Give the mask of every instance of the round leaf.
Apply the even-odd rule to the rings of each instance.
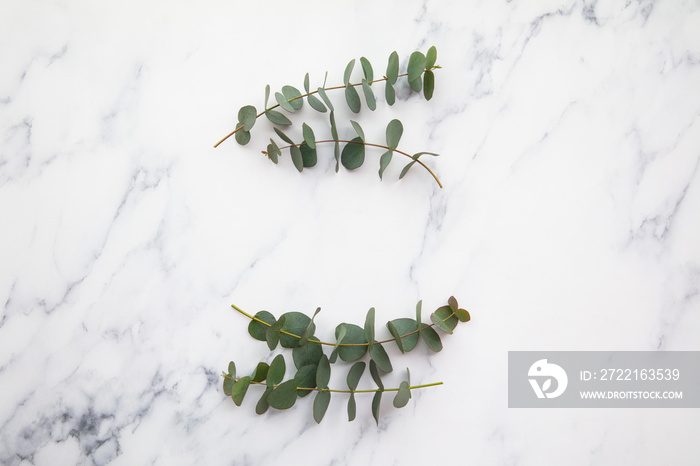
[[[270,138],[270,144],[268,144],[267,148],[268,156],[272,162],[276,164],[278,163],[278,159],[281,155],[281,152],[278,146],[274,140]]]
[[[348,372],[347,379],[347,384],[350,390],[352,391],[356,390],[357,387],[366,367],[366,363],[363,361],[359,361],[354,364]]]
[[[402,381],[400,384],[399,389],[393,401],[394,407],[399,408],[405,407],[410,398],[410,391],[408,382]]]
[[[260,415],[265,413],[268,410],[269,406],[267,399],[269,395],[273,389],[272,387],[267,387],[263,394],[256,405],[256,414]]]
[[[396,149],[402,136],[403,132],[403,126],[400,120],[396,119],[392,119],[388,124],[386,130],[386,136],[387,146],[393,149]]]
[[[336,327],[335,334],[336,340],[339,336],[341,326],[345,326],[346,333],[342,344],[339,346],[338,355],[343,361],[349,362],[354,361],[364,356],[367,350],[367,340],[365,339],[364,330],[358,326],[354,324],[343,323]],[[353,344],[358,346],[345,346],[343,345]]]
[[[297,384],[295,378],[282,383],[273,390],[269,395],[266,402],[272,407],[276,409],[289,409],[295,404],[297,397]]]
[[[223,390],[225,395],[227,396],[231,396],[232,394],[232,389],[235,383],[235,379],[229,377],[225,377],[223,383]]]
[[[232,376],[231,377],[231,378],[235,378],[236,374],[236,370],[235,363],[232,361],[230,361],[228,367],[228,375]]]
[[[280,354],[274,358],[269,367],[267,378],[267,385],[270,387],[279,384],[283,380],[286,369],[286,364],[283,356]]]
[[[293,348],[299,346],[299,338],[308,326],[311,320],[308,316],[299,312],[294,311],[283,314],[286,320],[281,330],[297,336],[285,335],[283,332],[280,338],[280,345],[286,348]]]
[[[455,311],[455,313],[460,322],[467,322],[470,320],[470,316],[469,312],[463,309],[457,309],[457,311]]]
[[[365,79],[369,82],[373,80],[373,71],[372,66],[368,59],[364,58],[366,57],[361,57],[360,60],[363,72]]]
[[[312,390],[300,390],[299,387],[304,388],[316,388],[316,376],[317,368],[316,364],[310,364],[300,368],[297,372],[294,378],[296,382],[297,390],[297,395],[300,397],[304,397],[311,393]]]
[[[303,100],[301,97],[301,92],[294,87],[289,85],[282,86],[282,92],[284,96],[294,110],[298,110],[302,108],[303,104]]]
[[[292,125],[292,122],[285,115],[280,112],[273,110],[266,110],[265,114],[269,121],[276,125],[283,125],[285,126]]]
[[[437,56],[437,51],[435,46],[431,46],[428,51],[426,55],[426,66],[425,64],[426,69],[431,69],[435,65]]]
[[[315,144],[315,136],[313,131],[312,128],[305,123],[303,123],[302,126],[302,131],[304,139],[305,142],[308,147],[312,149],[315,149],[316,145]]]
[[[361,107],[361,103],[359,95],[357,91],[354,86],[347,86],[345,89],[345,93],[346,101],[350,109],[355,113],[359,113]]]
[[[256,313],[254,317],[270,325],[267,325],[260,322],[253,320],[252,319],[248,326],[248,331],[251,336],[257,340],[262,341],[266,341],[266,333],[269,326],[275,323],[275,319],[273,315],[267,311],[262,310]]]
[[[427,345],[432,351],[438,352],[442,349],[442,345],[441,340],[439,336],[435,330],[427,324],[421,323],[422,328],[420,334]]]
[[[458,323],[458,319],[450,306],[442,306],[435,311],[431,316],[431,321],[441,330],[447,333],[451,334]]]
[[[316,396],[314,400],[313,409],[313,414],[314,420],[318,423],[320,423],[326,412],[330,402],[331,397],[331,393],[328,391],[319,391]]]
[[[393,370],[389,357],[382,345],[376,342],[369,347],[369,354],[372,360],[376,362],[378,368],[384,372],[389,373]]]
[[[299,147],[301,152],[303,164],[304,167],[312,167],[316,165],[317,161],[317,150],[309,148],[307,145],[302,145]]]
[[[390,327],[389,330],[394,338],[398,336],[404,336],[400,338],[402,347],[404,351],[411,351],[416,345],[418,341],[417,324],[414,319],[406,318],[401,318],[390,321],[387,325],[392,324],[397,334],[396,336]]]
[[[298,369],[307,365],[314,365],[318,364],[323,354],[322,348],[320,343],[308,342],[304,345],[293,348],[293,358],[295,365]]]
[[[360,125],[356,121],[350,120],[350,121],[358,136],[363,142],[366,141],[364,133]]]
[[[251,376],[252,382],[261,382],[266,379],[269,368],[268,364],[263,362],[259,362],[256,368]]]
[[[399,58],[398,53],[395,51],[390,54],[388,61],[387,72],[387,83],[392,85],[396,83],[398,75],[399,67]]]
[[[233,386],[232,391],[232,398],[234,402],[237,406],[240,406],[244,398],[252,379],[248,376],[239,379]]]
[[[243,125],[243,131],[249,131],[254,126],[256,119],[257,115],[257,111],[255,107],[250,105],[248,105],[241,108],[238,113],[238,118],[239,122]]]
[[[379,176],[381,180],[383,176],[383,173],[389,164],[391,160],[393,155],[393,150],[389,150],[382,154],[383,155],[380,157],[380,161]]]
[[[424,54],[419,51],[415,51],[410,55],[407,69],[408,75],[407,80],[408,78],[409,83],[419,78],[423,72],[426,66],[426,58]]]
[[[296,110],[284,95],[285,94],[279,93],[281,92],[276,92],[275,95],[275,100],[277,101],[281,108],[293,114]]]
[[[342,165],[349,170],[352,170],[360,167],[364,163],[365,155],[365,147],[361,139],[359,137],[352,139],[352,142],[346,144],[342,151],[341,160]]]
[[[298,146],[292,146],[288,149],[290,149],[290,153],[292,161],[296,169],[300,172],[302,171],[304,166],[303,157],[301,150]]]
[[[240,129],[235,134],[235,138],[237,142],[241,145],[245,145],[250,141],[251,137],[250,132]]]
[[[280,330],[284,323],[285,318],[282,315],[279,320],[272,324],[267,330],[266,335],[266,339],[268,346],[270,350],[274,350],[279,342],[280,334]]]
[[[422,80],[420,75],[419,77],[409,83],[410,87],[416,92],[420,92],[422,89]]]

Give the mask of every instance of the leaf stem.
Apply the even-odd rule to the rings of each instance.
[[[242,128],[238,127],[228,134],[219,141],[212,147],[216,148],[225,141],[232,136]],[[318,90],[315,90],[288,100],[290,102],[302,98],[307,97],[310,95],[318,93]],[[260,117],[265,114],[268,110],[272,110],[280,106],[279,103],[267,108],[261,112],[256,115],[256,119]],[[325,87],[323,89],[324,91],[331,90],[343,89],[349,86],[345,85],[339,85],[341,86]],[[367,83],[372,84],[378,82],[385,81],[389,78],[385,77],[383,78],[374,80]],[[353,87],[362,85],[361,81],[360,83],[352,83],[348,85]],[[435,64],[430,70],[442,68]],[[397,75],[397,79],[399,77],[407,76],[408,72],[403,74]]]
[[[386,392],[392,392],[397,391],[400,389],[398,388],[371,389],[355,390],[325,389],[320,389],[317,387],[312,388],[308,387],[297,387],[297,390],[316,391],[325,391],[333,393],[373,393],[381,391]],[[413,386],[409,386],[409,390],[425,388],[442,385],[443,381]],[[268,385],[264,382],[251,381],[250,384],[264,385]],[[227,374],[222,373],[222,377],[226,379],[232,378]],[[239,381],[241,377],[233,378],[234,381]],[[275,388],[280,385],[278,384],[272,386]]]

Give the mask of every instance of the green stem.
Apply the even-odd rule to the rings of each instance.
[[[388,392],[398,391],[400,389],[398,388],[372,389],[356,390],[321,389],[317,388],[297,387],[297,390],[316,391],[325,391],[335,393],[373,393],[381,391]],[[409,390],[425,388],[441,385],[444,383],[440,381],[431,383],[413,386],[409,386]],[[250,384],[264,385],[268,385],[264,382],[251,381]],[[232,378],[227,374],[222,374],[223,377],[228,379]],[[239,380],[242,378],[234,378],[234,382]],[[275,388],[279,385],[275,385],[273,387]]]
[[[269,327],[272,325],[244,311],[232,303],[231,307],[252,320]],[[309,338],[308,341],[311,342],[329,346],[335,346],[335,343],[326,342]],[[347,344],[341,343],[337,346],[345,346],[349,347],[356,346],[368,346],[370,343],[361,343]],[[300,336],[283,330],[281,330],[280,333],[299,339],[301,338]],[[394,341],[397,339],[394,338],[376,342],[380,344],[389,343]],[[420,330],[416,330],[400,336],[402,338],[418,333]],[[436,325],[432,323],[428,325],[429,328]],[[444,320],[446,320],[454,315],[454,311],[453,313]]]
[[[213,146],[215,148],[239,131],[241,127],[237,127],[237,128],[228,134]],[[288,100],[291,101],[306,97],[310,95],[318,93],[318,90],[315,90]],[[272,110],[280,106],[279,102],[278,104],[272,106],[257,114],[256,119],[260,117],[265,114],[268,110]],[[341,85],[325,88],[323,88],[324,91],[331,90],[343,89],[347,87],[346,85]],[[385,81],[389,78],[385,77],[383,78],[374,80],[367,83],[372,84],[378,82]],[[361,81],[360,83],[353,83],[348,85],[353,87],[362,85]],[[398,77],[408,76],[408,72],[397,76]],[[430,69],[437,69],[442,67],[435,65]]]

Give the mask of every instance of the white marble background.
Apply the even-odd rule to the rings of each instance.
[[[110,464],[117,465],[266,464],[695,465],[700,461],[700,412],[696,409],[517,410],[507,408],[507,352],[514,350],[700,350],[700,3],[690,0],[524,1],[258,2],[119,2],[3,0],[0,6],[0,461],[4,465]],[[430,311],[453,293],[474,319],[444,339],[445,350],[432,355],[423,347],[393,361],[397,370],[386,378],[387,385],[399,382],[403,366],[411,366],[413,383],[444,381],[444,386],[417,391],[407,407],[396,411],[385,398],[378,427],[370,415],[370,399],[358,397],[358,419],[347,423],[344,397],[334,398],[321,426],[312,421],[310,397],[288,411],[255,415],[256,387],[240,408],[222,395],[220,373],[232,358],[245,374],[273,354],[246,334],[247,320],[230,309],[232,302],[251,312],[324,309],[316,319],[322,339],[341,321],[362,323],[368,307],[376,306],[378,322],[411,315],[419,298]],[[381,183],[376,174],[380,152],[368,152],[368,163],[358,171],[334,173],[331,146],[323,147],[318,167],[297,174],[287,155],[276,167],[259,154],[271,134],[271,125],[260,119],[249,146],[212,145],[233,128],[238,108],[249,103],[261,108],[264,86],[301,85],[307,71],[317,87],[328,70],[328,84],[341,84],[346,62],[365,55],[382,75],[391,50],[399,52],[403,68],[410,52],[438,48],[435,97],[429,103],[403,89],[393,108],[380,97],[377,111],[357,115],[369,138],[381,142],[387,121],[399,117],[406,128],[400,149],[441,153],[430,163],[446,187],[441,189],[419,168],[398,182],[399,164],[392,164]],[[309,121],[321,136],[325,119],[307,108],[290,132],[298,137],[301,121]],[[345,113],[340,112],[341,137],[353,134]],[[330,96],[342,108],[341,94]],[[342,386],[344,371],[333,378]]]

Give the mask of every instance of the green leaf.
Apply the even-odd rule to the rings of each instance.
[[[300,172],[302,171],[304,166],[303,157],[301,150],[298,146],[290,146],[290,153],[292,161],[296,169]]]
[[[273,389],[272,387],[267,387],[263,394],[256,405],[256,414],[260,415],[265,413],[269,407],[267,400],[269,396]]]
[[[315,136],[313,131],[311,127],[310,127],[305,123],[302,124],[302,129],[304,140],[309,147],[309,148],[314,149],[315,149],[316,145],[315,144]]]
[[[348,401],[347,412],[348,410],[348,421],[352,421],[355,419],[356,415],[356,403],[354,395],[354,392],[351,392]]]
[[[347,329],[345,324],[340,324],[336,330],[336,338],[337,340],[333,350],[330,357],[330,363],[335,363],[337,358],[341,342],[342,342],[346,335]]]
[[[392,85],[396,83],[398,75],[399,69],[399,58],[398,53],[395,51],[390,54],[388,61],[387,70],[387,83]]]
[[[312,390],[300,390],[299,387],[304,388],[316,388],[316,382],[317,364],[310,364],[300,368],[297,372],[294,378],[296,382],[297,390],[297,395],[300,397],[304,397],[311,393]]]
[[[342,150],[341,159],[342,165],[349,170],[352,170],[360,167],[364,163],[365,155],[365,148],[361,138],[358,137],[351,140],[352,142],[347,143]]]
[[[387,373],[392,372],[393,369],[388,355],[382,345],[378,342],[374,342],[374,344],[369,347],[369,354],[371,359],[376,362],[378,368]]]
[[[276,92],[274,96],[276,100],[280,107],[287,111],[293,114],[296,110],[282,93],[278,92]]]
[[[300,91],[294,87],[289,85],[282,86],[282,93],[294,110],[298,110],[302,108],[303,104],[303,100],[300,95],[302,95]]]
[[[257,340],[262,341],[266,341],[266,334],[268,326],[274,324],[275,320],[274,316],[267,311],[261,310],[253,316],[256,318],[270,325],[268,325],[266,325],[255,320],[251,320],[248,326],[248,331],[251,336]]]
[[[313,414],[314,420],[318,423],[320,423],[324,416],[330,403],[331,395],[330,391],[322,391],[324,390],[318,392],[314,400],[313,409]]]
[[[280,338],[280,331],[284,323],[285,318],[283,314],[280,319],[271,325],[267,330],[266,335],[266,339],[268,346],[270,350],[274,350],[276,348]]]
[[[305,345],[296,347],[293,350],[293,357],[295,365],[298,369],[310,364],[317,365],[323,354],[322,348],[320,343],[316,343],[312,341],[308,341]]]
[[[232,389],[235,383],[235,378],[225,377],[223,383],[223,390],[225,395],[230,397],[232,393]]]
[[[463,309],[457,309],[457,311],[455,311],[455,313],[460,322],[467,322],[470,320],[470,316],[469,312]]]
[[[412,161],[406,165],[401,172],[399,176],[399,179],[401,179],[405,176],[412,166],[417,162],[414,161]]]
[[[364,133],[360,125],[356,121],[350,120],[351,123],[356,132],[359,137],[364,143],[365,139],[366,141]]]
[[[369,344],[370,355],[371,357],[371,350],[375,340],[375,327],[374,329],[375,321],[375,310],[372,306],[367,312],[366,317],[364,328],[365,337]]]
[[[408,75],[407,78],[409,83],[410,83],[418,79],[426,68],[426,58],[424,54],[419,51],[414,51],[409,58],[407,70]]]
[[[408,352],[415,348],[418,341],[419,336],[417,332],[417,321],[409,318],[401,318],[390,321],[386,324],[393,337],[397,339],[397,346],[404,351]],[[401,336],[404,338],[396,338]]]
[[[385,98],[387,102],[390,106],[394,104],[395,102],[395,91],[392,84],[390,84],[387,80],[385,87]]]
[[[379,423],[379,412],[383,391],[379,391],[374,394],[372,402],[372,414],[378,426]]]
[[[339,146],[339,141],[336,140],[334,144],[334,156],[336,161],[335,172],[336,170],[336,174],[339,170],[340,151]]]
[[[270,143],[267,148],[268,153],[268,157],[276,164],[278,163],[278,159],[281,155],[281,152],[278,146],[274,140],[270,138]]]
[[[328,384],[330,380],[331,372],[330,363],[328,357],[323,353],[320,359],[319,359],[317,368],[316,377],[316,386],[319,388],[327,388]]]
[[[370,364],[369,365],[370,369],[370,373],[379,390],[382,391],[384,390],[384,386],[380,376],[376,362],[374,360],[370,360]]]
[[[399,408],[406,406],[411,396],[408,382],[402,381],[400,384],[399,389],[393,401],[394,407]]]
[[[339,336],[341,326],[344,326],[346,333],[342,343],[344,344],[339,347],[338,355],[343,361],[350,362],[354,361],[362,357],[366,352],[368,347],[364,332],[364,330],[355,324],[343,323],[336,327],[335,334],[337,340]],[[343,346],[349,344],[358,345],[356,346]]]
[[[243,125],[243,131],[249,131],[253,127],[256,121],[257,111],[255,107],[250,105],[248,105],[241,108],[238,113],[238,118],[239,122]]]
[[[314,95],[310,94],[307,97],[308,102],[311,107],[317,111],[323,113],[325,113],[327,110],[326,106],[317,98]]]
[[[423,86],[423,90],[425,99],[428,100],[432,99],[434,88],[434,73],[429,70],[425,72]]]
[[[352,59],[348,64],[346,67],[344,74],[344,81],[345,86],[349,86],[350,77],[355,63],[355,59]]]
[[[251,377],[247,376],[240,379],[233,385],[232,392],[232,398],[234,402],[237,406],[240,406],[244,398],[248,388],[251,382]]]
[[[418,158],[422,155],[426,155],[439,156],[439,154],[430,152],[419,152],[414,154],[413,153],[412,157],[414,160],[418,160]]]
[[[359,113],[361,107],[361,103],[359,95],[357,91],[354,86],[347,86],[345,89],[345,93],[346,101],[350,109],[355,113]]]
[[[308,95],[309,91],[309,73],[307,72],[304,79],[304,87],[305,91]]]
[[[321,97],[325,103],[328,108],[329,108],[331,112],[334,111],[334,108],[331,101],[330,100],[327,95],[324,88],[320,87],[318,89],[318,93]]]
[[[334,111],[330,111],[330,121],[332,138],[335,140],[338,140],[338,135],[336,123],[334,115]]]
[[[392,119],[388,124],[386,130],[386,136],[387,146],[393,149],[396,149],[399,143],[403,133],[403,126],[400,120],[396,119]]]
[[[459,308],[458,303],[455,297],[454,296],[450,296],[452,297],[448,298],[448,304],[450,308],[451,308],[453,312],[456,312],[458,309]]]
[[[295,404],[297,397],[297,384],[295,379],[291,379],[278,385],[269,395],[267,399],[268,405],[274,408],[282,410],[291,408]]]
[[[302,334],[299,343],[300,346],[305,345],[310,337],[312,336],[316,329],[315,323],[313,321],[316,315],[320,312],[321,308],[319,306],[314,313],[309,324]],[[314,163],[315,165],[315,160]]]
[[[420,92],[422,89],[422,79],[420,75],[419,77],[409,83],[410,87],[416,92]]]
[[[383,173],[389,164],[391,160],[393,155],[393,150],[389,150],[382,154],[380,158],[379,176],[381,180],[383,176]]]
[[[416,316],[417,330],[421,331],[422,329],[420,325],[421,321],[422,304],[422,300],[417,301],[416,310]]]
[[[289,144],[295,145],[294,144],[294,142],[283,132],[279,129],[277,128],[273,128],[274,130],[280,138]]]
[[[235,138],[237,142],[241,145],[245,145],[250,141],[251,137],[250,132],[240,129],[235,134]]]
[[[364,76],[366,80],[366,81],[371,82],[373,79],[373,71],[372,66],[368,59],[364,58],[366,57],[361,57],[360,60]]]
[[[289,348],[293,348],[299,345],[299,336],[301,336],[308,326],[311,320],[308,316],[300,312],[293,311],[282,314],[285,318],[285,323],[281,330],[297,336],[286,335],[283,333],[280,337],[280,343],[282,347]]]
[[[292,122],[285,115],[278,111],[272,110],[266,110],[265,114],[269,121],[276,125],[283,125],[285,126],[292,125]]]
[[[286,370],[286,364],[283,356],[280,354],[274,358],[269,367],[267,378],[267,386],[271,387],[278,384],[283,380]]]
[[[435,330],[427,324],[421,323],[421,329],[420,334],[423,339],[427,345],[431,350],[435,352],[439,352],[443,347],[439,336]]]
[[[363,91],[368,108],[373,112],[376,108],[376,99],[373,92],[368,83],[364,78],[362,84]]]
[[[267,109],[269,97],[270,95],[270,86],[271,85],[267,84],[265,89],[264,108]]]
[[[263,362],[259,362],[256,368],[251,376],[252,382],[261,382],[265,380],[267,376],[269,369],[269,365]]]
[[[358,361],[351,367],[349,371],[346,379],[348,387],[351,391],[355,391],[364,372],[366,365],[365,361]]]
[[[443,306],[438,308],[435,312],[431,314],[431,320],[435,325],[439,329],[447,333],[452,334],[454,329],[458,323],[458,318],[454,313],[450,306]]]
[[[429,69],[433,68],[436,62],[437,56],[437,51],[435,46],[431,46],[428,51],[426,55],[426,64],[424,68]]]
[[[235,379],[236,375],[236,370],[235,363],[232,361],[230,361],[228,367],[228,375]]]

